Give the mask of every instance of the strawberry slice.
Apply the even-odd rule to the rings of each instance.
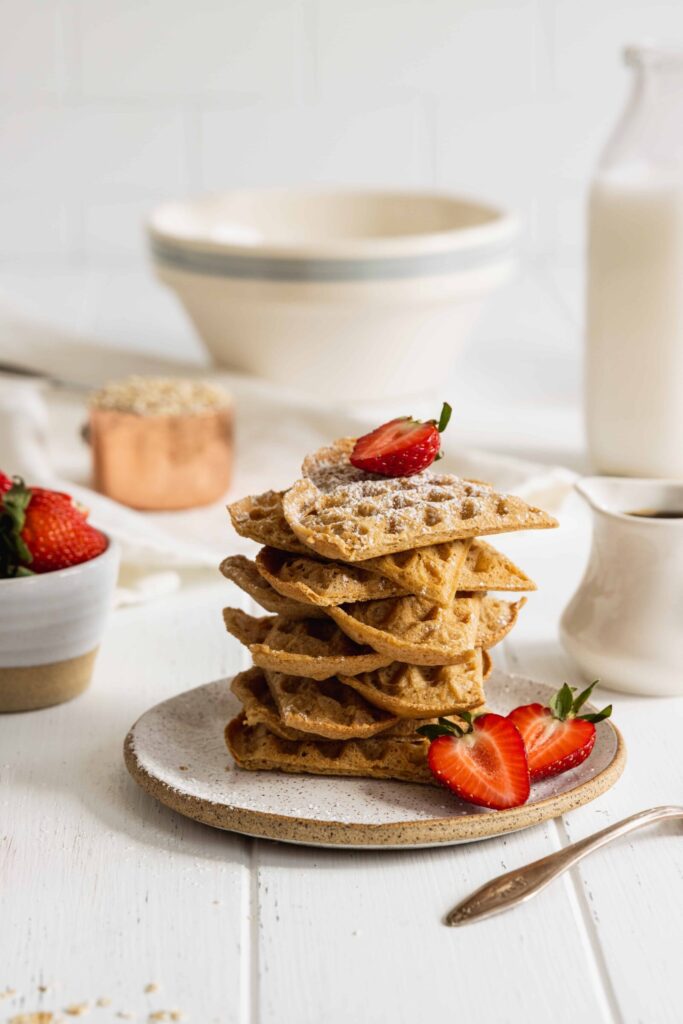
[[[529,797],[530,785],[526,754],[523,741],[517,729],[509,719],[493,713],[486,713],[473,719],[468,712],[460,712],[458,716],[466,722],[464,729],[447,719],[440,718],[437,725],[422,726],[418,731],[432,740],[428,753],[428,763],[434,777],[464,800],[470,803],[494,809],[503,809],[524,804]]]
[[[350,456],[351,464],[357,468],[389,477],[411,476],[425,469],[441,456],[441,444],[440,435],[447,427],[453,409],[448,403],[444,403],[439,420],[422,422],[409,417],[401,417],[384,424],[357,440]]]
[[[516,726],[522,737],[526,749],[531,780],[536,781],[564,772],[582,763],[590,754],[595,743],[596,735],[595,724],[611,716],[612,704],[595,714],[580,715],[579,712],[592,693],[597,680],[574,698],[575,689],[566,684],[554,695],[548,707],[535,703],[516,708],[507,717]]]

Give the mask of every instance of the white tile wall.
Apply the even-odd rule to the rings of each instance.
[[[628,83],[618,53],[624,42],[653,38],[683,45],[683,3],[647,0],[0,0],[0,258],[134,256],[144,253],[140,221],[160,198],[233,185],[306,182],[390,184],[464,190],[517,207],[528,219],[527,246],[540,253],[571,249],[581,245],[585,186],[603,141],[615,120]]]

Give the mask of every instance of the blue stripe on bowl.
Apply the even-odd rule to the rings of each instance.
[[[479,245],[475,248],[455,251],[406,256],[352,259],[326,258],[281,258],[242,254],[196,251],[180,248],[157,239],[152,239],[151,246],[155,261],[163,266],[192,273],[221,277],[283,281],[338,282],[426,277],[484,268],[495,262],[509,260],[515,255],[515,242],[513,238]]]

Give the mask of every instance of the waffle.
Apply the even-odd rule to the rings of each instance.
[[[317,471],[312,471],[312,477],[299,480],[282,496],[284,516],[299,540],[321,556],[353,562],[420,547],[483,535],[527,529],[552,527],[558,525],[551,516],[518,498],[454,476],[433,474],[427,471],[408,478],[382,478],[357,470],[349,465],[322,461]]]
[[[263,725],[251,726],[246,724],[244,716],[240,715],[229,723],[225,731],[226,743],[234,759],[241,768],[252,770],[279,770],[285,772],[323,775],[394,779],[402,781],[436,784],[428,767],[426,754],[429,744],[425,738],[413,739],[377,737],[369,739],[342,741],[293,741],[284,739],[267,731]]]
[[[489,544],[482,541],[474,541],[469,549],[462,571],[457,582],[457,589],[463,591],[529,591],[536,590],[536,584],[506,556]]]
[[[303,554],[311,554],[310,549],[297,539],[284,517],[282,505],[283,492],[271,490],[259,495],[246,497],[228,506],[228,510],[234,529],[239,535],[265,545],[287,551]]]
[[[287,727],[281,719],[264,671],[258,668],[252,668],[235,676],[230,688],[243,705],[243,713],[247,724],[252,726],[262,724],[269,731],[285,739],[296,740],[310,740],[313,734]],[[433,717],[428,719],[397,719],[390,715],[381,733],[382,737],[398,737],[420,741],[421,738],[417,731],[422,725],[432,724],[437,720]],[[451,720],[460,721],[456,716],[451,716]]]
[[[356,644],[329,619],[288,620],[278,616],[255,618],[238,609],[226,608],[223,613],[226,629],[249,648],[255,664],[267,670],[319,680],[340,674],[353,674],[373,670],[389,663],[393,659],[364,645]]]
[[[462,654],[476,646],[477,630],[481,601],[481,596],[458,597],[447,607],[440,606],[426,598],[409,596],[385,600],[350,604],[337,608],[327,608],[328,613],[345,633],[356,642],[367,644],[377,651],[390,656],[392,661],[401,661],[416,665],[444,665],[457,661]]]
[[[485,657],[490,664],[490,659],[480,651],[473,650],[466,653],[457,664],[442,666],[413,666],[395,662],[390,665],[372,672],[359,674],[354,677],[342,675],[341,680],[348,686],[353,688],[369,702],[403,719],[422,719],[453,714],[459,711],[476,709],[484,702],[483,679],[483,662]]]
[[[447,605],[453,600],[458,589],[477,589],[459,587],[459,581],[472,541],[467,539],[432,545],[369,559],[359,563],[362,567],[385,577],[408,593],[430,598],[440,604]]]
[[[251,560],[240,554],[225,558],[220,566],[221,573],[237,585],[264,609],[270,612],[294,619],[324,616],[325,612],[286,596],[273,589]]]
[[[268,731],[286,739],[294,740],[301,739],[309,739],[309,734],[288,728],[281,720],[264,673],[260,668],[252,668],[235,676],[231,685],[231,690],[243,705],[243,712],[246,723],[251,726],[264,725]]]
[[[298,602],[307,602],[309,606],[334,606],[349,602],[364,601],[402,595],[408,592],[384,577],[366,571],[364,567],[328,561],[324,562],[308,557],[300,556],[266,547],[259,552],[256,558],[256,568],[267,583],[282,596]]]
[[[282,722],[288,727],[320,737],[332,739],[368,738],[396,724],[398,718],[368,702],[355,690],[335,677],[320,681],[273,672],[266,672],[266,678]]]
[[[526,604],[526,597],[514,603],[487,597],[482,602],[477,637],[477,645],[484,648],[491,648],[500,642],[508,634],[515,624],[520,610]]]

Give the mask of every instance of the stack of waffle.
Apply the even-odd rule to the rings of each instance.
[[[495,533],[556,526],[555,519],[520,499],[454,476],[424,472],[411,477],[385,478],[353,468],[348,460],[354,439],[343,439],[304,460],[301,478],[287,491],[248,497],[229,507],[236,532],[262,545],[253,562],[241,555],[226,558],[220,569],[271,615],[255,617],[233,607],[223,610],[226,628],[249,648],[254,666],[236,677],[231,687],[243,706],[242,713],[227,725],[226,742],[238,765],[247,769],[431,781],[426,758],[427,741],[417,730],[422,724],[484,706],[484,682],[493,665],[489,651],[510,631],[526,598],[510,601],[491,596],[489,592],[535,590],[535,584],[504,555],[478,537]]]

